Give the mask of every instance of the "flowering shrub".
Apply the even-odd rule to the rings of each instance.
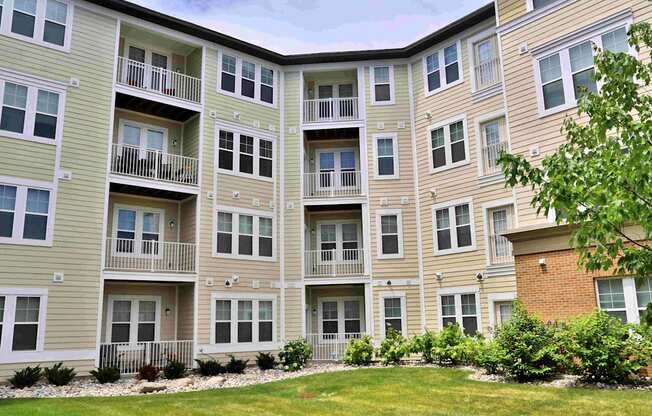
[[[394,364],[395,365],[399,364],[404,356],[410,351],[410,347],[403,335],[388,325],[386,332],[386,336],[381,343],[378,352],[381,364],[386,365]]]
[[[361,366],[370,364],[373,357],[374,349],[370,335],[365,335],[359,339],[351,339],[345,351],[343,360],[346,365],[356,365]]]
[[[287,342],[279,353],[280,364],[285,371],[298,371],[304,368],[307,362],[310,358],[312,354],[312,348],[305,339],[302,338]]]

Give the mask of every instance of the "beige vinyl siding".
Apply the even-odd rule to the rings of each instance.
[[[32,247],[17,245],[1,245],[0,250],[0,287],[31,287],[48,289],[47,320],[45,330],[45,351],[64,350],[94,350],[96,345],[97,309],[100,285],[100,265],[108,141],[110,124],[113,63],[116,27],[116,19],[95,14],[79,6],[75,6],[70,53],[61,52],[0,35],[0,60],[3,68],[68,84],[72,77],[80,80],[79,88],[69,87],[65,105],[61,159],[61,169],[72,171],[73,180],[59,181],[53,240],[53,247]],[[10,143],[13,161],[32,159],[52,169],[49,178],[54,177],[51,153],[53,148],[47,145],[39,151],[18,141]],[[12,175],[31,178],[34,170],[32,163],[20,163],[23,167],[12,165]],[[53,272],[63,272],[66,280],[61,284],[52,284]],[[89,368],[89,362],[73,362],[81,374]],[[0,375],[5,374],[9,366],[1,366]],[[3,140],[3,155],[6,148]]]
[[[224,206],[246,208],[272,212],[269,207],[273,207],[275,190],[273,182],[259,179],[240,177],[240,176],[218,173],[217,205]],[[254,206],[254,200],[258,200],[259,206]],[[234,192],[239,193],[239,197],[234,197]]]
[[[421,327],[419,289],[419,285],[401,286],[392,285],[391,287],[374,287],[374,293],[372,306],[374,317],[374,339],[382,339],[382,332],[384,323],[381,319],[383,312],[382,313],[383,304],[381,299],[385,296],[405,296],[406,308],[405,306],[406,315],[403,319],[407,326],[407,333],[409,337],[423,332],[423,328]]]
[[[200,116],[196,115],[184,123],[183,128],[182,153],[185,156],[189,157],[198,158],[199,152],[200,126]]]
[[[131,207],[160,210],[164,211],[163,229],[159,231],[164,235],[161,241],[174,242],[178,242],[178,230],[182,222],[182,218],[179,218],[180,208],[179,202],[168,200],[142,197],[112,193],[109,198],[108,217],[107,237],[114,237],[117,225],[118,224],[114,224],[114,218],[116,207],[121,205]],[[169,228],[170,221],[174,221],[176,225],[174,229]]]
[[[182,154],[182,144],[183,140],[182,133],[182,123],[157,117],[148,116],[146,114],[116,109],[114,119],[113,141],[114,145],[120,142],[120,128],[121,122],[126,122],[130,121],[150,126],[167,129],[167,153],[174,154]]]
[[[178,302],[177,307],[177,327],[176,340],[193,340],[194,308],[194,291],[195,289],[194,284],[179,284],[177,287],[177,298]]]
[[[0,176],[4,176],[17,177],[51,182],[54,178],[56,146],[17,139],[0,137],[0,155],[2,155],[2,163],[0,163]]]
[[[500,25],[503,25],[527,13],[527,0],[497,0],[497,6],[498,20]]]
[[[192,197],[179,203],[179,217],[177,223],[177,227],[179,227],[179,241],[184,242],[196,242],[196,209],[197,201],[196,197]]]
[[[65,361],[65,366],[74,368],[78,376],[88,376],[90,371],[96,368],[94,360],[74,360],[72,361]],[[5,381],[14,375],[14,372],[29,366],[33,366],[37,363],[31,362],[32,363],[14,364],[0,364],[0,380]],[[58,363],[59,361],[38,362],[41,368],[50,367]]]

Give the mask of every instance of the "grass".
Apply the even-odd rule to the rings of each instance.
[[[91,415],[95,416],[148,415],[164,416],[229,415],[428,415],[610,415],[636,415],[647,414],[652,405],[652,393],[640,391],[608,391],[593,389],[560,389],[511,384],[486,383],[467,380],[468,372],[455,369],[408,368],[385,368],[315,375],[251,387],[176,394],[110,398],[26,399],[0,401],[0,415],[25,416],[72,416]]]

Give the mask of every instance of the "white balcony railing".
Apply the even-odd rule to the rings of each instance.
[[[149,364],[159,368],[163,367],[171,360],[177,360],[186,364],[186,368],[193,368],[193,350],[194,346],[192,340],[184,340],[180,341],[139,342],[135,343],[104,343],[100,344],[99,357],[99,367],[117,367],[121,374],[135,374],[143,366]]]
[[[501,153],[507,151],[508,149],[506,141],[498,143],[483,147],[482,151],[483,163],[483,175],[489,175],[497,173],[501,171],[501,167],[498,165],[497,161]]]
[[[355,276],[365,274],[364,257],[364,249],[344,249],[340,250],[305,250],[305,277],[334,277]]]
[[[493,235],[489,237],[490,253],[490,262],[492,265],[507,264],[514,262],[512,251],[512,244],[506,237],[499,235]]]
[[[345,98],[336,98],[308,99],[304,100],[303,115],[305,123],[313,123],[337,121],[341,121],[358,120],[359,116],[358,107],[358,97],[347,97]]]
[[[304,198],[320,198],[349,197],[358,196],[362,195],[361,171],[341,171],[339,172],[328,172],[304,173]]]
[[[142,240],[111,238],[107,238],[105,261],[104,269],[114,271],[162,272],[167,273],[192,273],[196,271],[195,259],[196,243],[168,242],[162,242],[151,240]]]
[[[312,334],[307,334],[306,339],[313,349],[312,360],[319,361],[339,361],[343,359],[344,353],[348,344],[351,339],[360,339],[365,334],[359,333],[310,333]]]
[[[120,56],[118,58],[117,75],[116,83],[152,92],[166,96],[195,103],[200,103],[201,99],[201,79],[191,76],[133,60]]]
[[[500,83],[501,81],[501,71],[499,58],[494,58],[478,64],[474,65],[475,77],[475,87],[477,91],[480,91]]]
[[[111,173],[185,185],[198,185],[198,173],[199,161],[195,158],[140,148],[135,146],[120,144],[113,144],[111,164]]]

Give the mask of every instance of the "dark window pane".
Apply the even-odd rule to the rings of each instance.
[[[389,101],[391,100],[390,95],[390,85],[388,84],[383,84],[381,85],[375,85],[375,100],[378,101]]]
[[[221,86],[222,90],[228,91],[234,93],[235,91],[235,75],[223,72],[222,73],[222,79]]]
[[[247,97],[254,98],[255,85],[254,81],[253,81],[246,79],[242,79],[241,88],[241,93],[242,95]]]
[[[217,252],[221,253],[232,254],[232,235],[227,233],[217,233]]]
[[[345,323],[345,333],[360,333],[360,321],[358,320],[346,320]]]
[[[154,341],[155,337],[155,323],[142,323],[138,325],[138,342],[143,342]]]
[[[259,237],[259,255],[261,256],[268,257],[272,257],[273,253],[272,252],[272,240],[271,238]]]
[[[471,245],[471,230],[470,225],[464,225],[466,226],[457,227],[457,239],[458,247],[466,247]]]
[[[129,342],[129,336],[130,324],[126,323],[122,324],[112,324],[111,342]]]
[[[446,76],[446,83],[449,84],[458,80],[459,78],[459,69],[457,61],[456,63],[446,66],[445,70]]]
[[[46,42],[62,46],[64,45],[65,33],[65,26],[55,23],[49,21],[45,21],[44,29],[44,33],[43,40]]]
[[[57,118],[58,117],[42,114],[37,113],[35,116],[35,120],[34,135],[40,137],[54,139],[56,134]]]
[[[451,247],[451,240],[450,231],[451,230],[447,229],[445,230],[441,230],[437,231],[438,250],[443,250],[452,248]]]
[[[221,150],[219,150],[219,168],[229,170],[233,170],[233,153],[229,151]]]
[[[398,243],[398,235],[383,235],[382,238],[382,254],[398,254],[399,250]]]
[[[271,342],[273,339],[272,322],[260,322],[259,325],[259,342]]]
[[[386,322],[386,326],[388,326],[392,328],[398,332],[402,332],[402,320],[400,319],[386,319],[385,322]]]
[[[14,220],[14,213],[10,212],[0,211],[0,237],[12,237],[13,224]]]
[[[538,9],[549,5],[553,3],[558,0],[533,0],[533,9]]]
[[[240,154],[239,161],[240,159],[240,166],[239,168],[240,172],[245,173],[253,174],[253,156],[244,154]]]
[[[606,311],[608,315],[609,315],[620,320],[623,323],[627,323],[627,320],[626,311]]]
[[[452,325],[456,323],[456,318],[454,317],[445,317],[441,320],[443,321],[443,326],[445,327],[449,325]]]
[[[464,333],[469,336],[474,335],[475,335],[478,330],[477,323],[477,317],[463,317],[462,320],[463,325],[464,329]]]
[[[272,160],[268,159],[260,158],[259,161],[259,172],[260,176],[268,177],[271,178],[272,176]]]
[[[565,102],[563,86],[563,80],[559,80],[543,86],[544,104],[545,109],[548,109],[564,104]]]
[[[253,253],[252,240],[253,242],[252,236],[243,235],[239,235],[239,245],[238,250],[240,255],[252,255]]]
[[[433,162],[434,168],[442,167],[446,164],[445,155],[445,149],[446,148],[442,147],[433,150]]]
[[[0,117],[0,130],[9,131],[19,133],[23,133],[25,116],[25,111],[23,110],[7,107],[3,107],[2,111],[2,115]]]
[[[231,343],[231,322],[216,322],[215,327],[215,343]]]
[[[38,324],[15,324],[14,329],[12,348],[12,351],[23,351],[34,350],[36,349],[36,345],[38,329]]]
[[[24,238],[28,239],[45,240],[46,235],[47,221],[47,216],[38,215],[26,214],[25,219],[23,235]]]
[[[440,77],[440,73],[438,70],[434,72],[429,74],[428,75],[428,90],[431,91],[440,88],[441,84]]]
[[[273,88],[269,86],[265,85],[261,85],[261,95],[260,97],[262,101],[269,103],[273,103]]]
[[[453,163],[465,160],[466,156],[465,155],[465,146],[464,141],[457,141],[459,142],[452,143],[451,146],[451,153],[452,161]]]
[[[11,32],[29,37],[33,37],[34,33],[35,17],[30,15],[24,14],[18,11],[14,11],[13,16]]]
[[[238,322],[238,342],[252,342],[252,322]]]
[[[390,157],[380,157],[382,158],[378,158],[378,163],[379,175],[394,175],[394,159]]]
[[[323,333],[329,334],[338,333],[338,322],[336,321],[324,321],[323,324]]]
[[[595,69],[591,68],[584,71],[577,73],[573,75],[573,79],[575,98],[578,99],[587,92],[593,93],[597,93],[597,86],[595,81],[593,78]]]

